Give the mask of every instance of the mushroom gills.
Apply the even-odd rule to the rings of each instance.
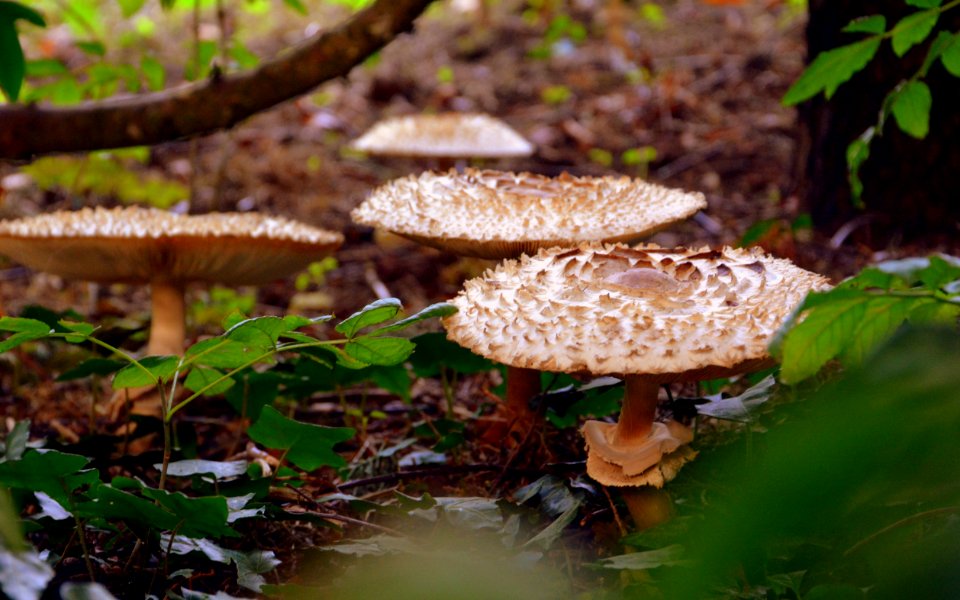
[[[617,425],[598,421],[587,421],[581,429],[590,452],[596,452],[604,461],[620,466],[624,474],[628,476],[638,475],[658,463],[663,456],[671,453],[681,446],[693,440],[692,430],[678,422],[654,423],[649,435],[639,440],[625,443],[617,438]]]

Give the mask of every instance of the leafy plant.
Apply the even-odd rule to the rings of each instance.
[[[784,326],[773,348],[782,360],[781,380],[786,383],[795,383],[813,375],[826,363],[835,358],[847,366],[861,365],[873,349],[890,336],[905,322],[951,326],[955,327],[960,316],[960,259],[943,255],[935,255],[928,258],[913,258],[887,262],[868,268],[829,291],[811,293]]]
[[[43,28],[46,24],[42,16],[34,10],[18,2],[8,1],[1,1],[0,6],[0,88],[10,101],[16,101],[19,95],[26,69],[24,56],[16,28],[16,22],[20,20],[26,21]]]
[[[875,126],[870,127],[848,146],[846,153],[849,179],[854,202],[862,207],[863,184],[859,176],[860,169],[869,157],[870,145],[874,138],[882,132],[891,114],[899,128],[908,135],[920,139],[925,138],[929,130],[929,117],[933,99],[930,89],[924,80],[933,66],[940,60],[946,71],[960,78],[960,33],[935,28],[943,14],[960,6],[960,0],[904,0],[906,4],[919,9],[900,20],[888,29],[886,17],[882,15],[872,15],[853,20],[844,27],[843,31],[867,36],[857,41],[819,54],[788,91],[783,100],[784,104],[795,105],[822,92],[829,99],[837,89],[872,61],[884,41],[889,40],[895,54],[901,58],[913,47],[934,36],[921,67],[908,79],[901,81],[886,96],[880,108],[878,120]]]

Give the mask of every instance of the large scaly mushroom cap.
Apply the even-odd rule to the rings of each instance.
[[[675,422],[654,423],[658,383],[726,376],[766,365],[770,337],[809,290],[828,288],[826,279],[755,249],[691,250],[582,243],[578,248],[541,250],[536,256],[508,262],[467,283],[453,303],[460,311],[444,320],[450,338],[479,354],[515,367],[552,371],[625,376],[627,385],[619,423],[587,422],[582,429],[588,446],[587,474],[606,486],[661,486],[696,454],[685,445],[693,438],[689,429]]]
[[[481,355],[511,366],[550,371],[613,375],[648,374],[663,382],[719,377],[766,364],[769,338],[809,290],[828,287],[827,279],[755,249],[662,249],[653,245],[633,248],[622,245],[582,244],[577,248],[541,250],[536,256],[506,261],[477,279],[470,280],[452,302],[460,310],[444,320],[449,338]]]
[[[0,252],[29,267],[69,278],[105,282],[204,281],[238,285],[262,283],[286,276],[333,252],[343,242],[340,234],[281,218],[252,213],[217,213],[189,216],[138,207],[107,209],[99,208],[69,212],[56,212],[8,221],[0,221]]]
[[[635,240],[691,216],[707,206],[703,195],[664,187],[628,177],[576,177],[565,174],[555,178],[527,173],[467,169],[463,172],[428,173],[396,179],[378,188],[351,215],[359,223],[387,229],[423,244],[461,255],[500,259],[536,252],[539,248],[574,245],[587,241],[621,242]]]
[[[534,146],[504,122],[488,115],[467,113],[446,113],[435,115],[413,115],[386,119],[378,123],[350,145],[355,149],[376,155],[390,156],[434,158],[494,158],[523,157],[532,155]]]

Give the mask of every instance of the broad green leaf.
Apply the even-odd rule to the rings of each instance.
[[[880,34],[884,32],[886,27],[886,19],[884,15],[872,15],[857,18],[853,20],[844,27],[842,31],[850,33],[859,33]]]
[[[166,74],[163,66],[157,59],[150,57],[146,57],[141,61],[140,68],[146,83],[148,91],[158,91],[164,89]]]
[[[937,36],[931,44],[926,55],[922,66],[916,78],[926,77],[930,69],[941,56],[946,49],[953,43],[954,36],[950,32],[944,31],[939,31]]]
[[[82,485],[98,479],[95,470],[82,471],[89,461],[83,456],[52,451],[26,450],[20,460],[0,462],[0,486],[26,490],[34,492],[39,491],[44,492],[62,504],[67,504],[67,493]]]
[[[920,270],[917,274],[920,280],[926,288],[936,290],[944,287],[949,283],[960,280],[960,259],[952,256],[944,255],[933,255],[928,258],[929,264],[926,268]]]
[[[34,334],[40,336],[45,336],[51,333],[52,329],[47,323],[34,319],[19,317],[0,317],[0,331]]]
[[[563,513],[555,518],[551,523],[532,538],[522,545],[523,548],[537,548],[544,551],[548,550],[561,535],[567,526],[576,518],[579,511],[579,501],[577,506],[573,506]]]
[[[953,76],[960,77],[960,31],[953,34],[951,42],[943,48],[941,58],[944,66]]]
[[[168,356],[146,356],[139,360],[139,365],[131,364],[118,371],[111,386],[115,389],[121,389],[135,387],[155,386],[159,382],[165,382],[175,373],[179,362],[179,357],[172,355]]]
[[[684,548],[679,545],[672,545],[664,548],[609,557],[600,560],[599,564],[604,568],[618,570],[647,570],[666,566],[670,567],[689,564],[688,560],[684,560]]]
[[[914,6],[920,8],[933,8],[938,7],[942,4],[943,0],[905,0],[906,5]]]
[[[245,460],[227,461],[216,461],[195,459],[177,461],[168,463],[167,476],[186,477],[197,475],[213,475],[217,480],[222,480],[241,476],[245,474],[248,464]],[[155,463],[154,467],[159,470],[163,465]]]
[[[414,350],[414,343],[405,338],[395,337],[375,337],[367,336],[353,339],[344,346],[344,351],[354,359],[372,365],[388,366],[400,363],[407,359]]]
[[[864,68],[874,56],[879,48],[882,40],[878,37],[871,37],[855,43],[820,53],[788,91],[783,100],[785,105],[793,105],[810,98],[823,91],[827,98],[831,97],[839,86],[848,80],[857,72]]]
[[[862,364],[865,358],[896,331],[906,319],[915,302],[913,298],[889,297],[876,297],[869,300],[864,314],[859,325],[854,332],[847,340],[839,355],[840,362],[847,366],[854,366]]]
[[[932,10],[926,10],[909,15],[900,20],[892,29],[893,33],[891,43],[896,56],[903,56],[910,48],[926,39],[938,21],[940,11]]]
[[[199,392],[203,390],[203,396],[211,396],[223,394],[234,385],[235,381],[231,378],[223,379],[217,383],[224,375],[222,372],[215,369],[204,367],[196,367],[189,372],[184,382],[184,386],[188,389],[194,392]]]
[[[292,330],[282,318],[271,316],[247,319],[231,327],[224,335],[228,339],[239,342],[254,350],[264,352],[275,348],[280,335],[284,332]]]
[[[460,345],[448,340],[443,332],[431,332],[411,338],[415,346],[409,361],[415,374],[419,377],[438,377],[442,368],[447,368],[459,373],[468,374],[484,372],[492,370],[495,366],[493,362],[470,351]]]
[[[951,327],[955,328],[960,317],[960,304],[951,304],[943,302],[929,301],[931,302],[916,302],[910,312],[908,318],[909,322],[921,325]]]
[[[65,337],[66,341],[73,343],[80,343],[86,340],[98,328],[93,325],[88,323],[65,320],[59,320],[58,325],[68,331],[77,333],[77,335],[69,335]]]
[[[76,503],[74,513],[78,518],[95,517],[110,520],[118,520],[155,530],[172,530],[180,524],[181,518],[151,501],[118,489],[108,484],[99,484],[90,493],[91,501]]]
[[[867,296],[859,295],[822,305],[810,311],[804,319],[786,334],[781,346],[782,360],[781,379],[784,383],[793,384],[813,375],[827,362],[836,357],[859,326],[866,311],[866,305],[869,300]]]
[[[379,335],[385,333],[403,329],[415,323],[432,318],[442,318],[454,314],[458,311],[455,306],[445,302],[441,302],[429,306],[413,315],[398,321],[392,324],[375,330],[371,335]]]
[[[389,366],[372,366],[369,372],[370,379],[378,386],[398,396],[406,402],[411,402],[411,386],[412,382],[406,365],[401,363]]]
[[[725,398],[720,395],[713,397],[708,397],[709,402],[696,405],[696,410],[700,414],[723,420],[728,420],[742,422],[748,422],[752,420],[752,412],[760,405],[766,402],[772,396],[775,380],[772,376],[768,376],[761,381],[737,396]]]
[[[103,376],[114,373],[129,364],[124,361],[101,358],[91,358],[80,363],[73,368],[62,373],[57,377],[56,381],[67,381],[79,379],[94,375]]]
[[[892,104],[892,111],[897,123],[901,130],[915,138],[920,139],[925,138],[929,130],[929,121],[932,97],[929,87],[923,81],[908,81],[895,92],[895,98]]]
[[[141,492],[145,497],[155,501],[168,511],[174,515],[177,520],[176,530],[178,534],[186,537],[201,538],[209,536],[218,537],[224,536],[233,537],[239,537],[238,533],[227,524],[228,511],[226,499],[222,496],[203,497],[191,498],[180,492],[169,492],[144,486]]]
[[[353,428],[338,428],[302,423],[284,416],[271,406],[265,406],[262,410],[259,420],[247,430],[250,438],[268,448],[287,451],[286,458],[295,465],[306,471],[312,471],[323,466],[339,467],[345,465],[345,460],[333,450],[335,444],[349,440],[356,434]]]
[[[117,0],[121,8],[121,11],[124,18],[129,18],[141,10],[146,0]]]
[[[393,318],[398,314],[402,307],[400,300],[395,298],[387,298],[373,302],[336,325],[335,330],[348,338],[354,337],[358,331],[366,327],[379,324]]]
[[[0,87],[11,102],[15,102],[18,98],[25,71],[25,62],[16,27],[16,20],[24,20],[41,27],[46,26],[43,17],[37,12],[18,2],[0,1]]]
[[[60,60],[54,59],[40,59],[26,62],[26,75],[32,77],[47,77],[59,75],[65,75],[69,74],[69,69]]]
[[[186,350],[185,355],[192,364],[224,369],[234,369],[244,366],[259,355],[259,351],[252,349],[242,342],[230,339],[223,336],[219,336],[198,342]]]

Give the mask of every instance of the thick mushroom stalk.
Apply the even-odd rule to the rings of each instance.
[[[183,284],[164,281],[155,281],[151,283],[152,320],[148,343],[146,349],[147,355],[164,355],[179,354],[183,352],[186,333],[185,328],[185,309],[184,288]]]
[[[683,445],[692,441],[692,430],[676,421],[661,423],[654,422],[659,389],[658,383],[650,377],[635,375],[626,377],[626,389],[619,422],[615,424],[592,421],[585,422],[583,429],[589,455],[595,464],[598,458],[607,464],[608,470],[620,470],[625,486],[631,478],[636,478],[661,461],[664,456],[674,452]]]

